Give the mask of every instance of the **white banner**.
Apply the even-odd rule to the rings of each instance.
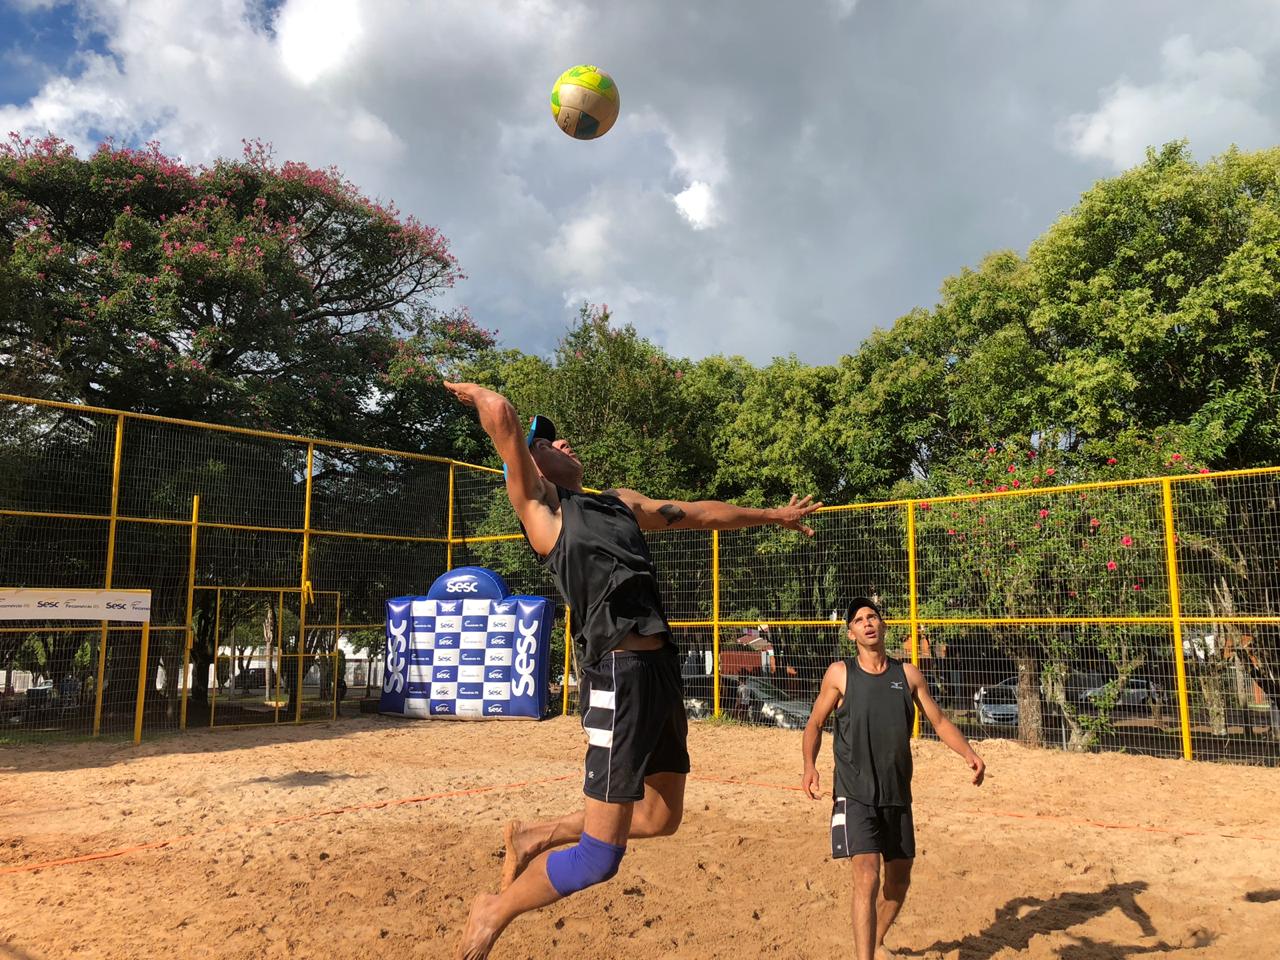
[[[124,590],[61,590],[39,589],[0,589],[0,621],[23,620],[103,620],[142,623],[150,620],[151,594],[149,590],[128,591]]]

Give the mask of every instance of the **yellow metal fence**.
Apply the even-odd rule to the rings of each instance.
[[[825,666],[852,652],[840,619],[850,595],[872,594],[887,608],[893,649],[922,668],[940,702],[971,737],[1011,736],[1033,744],[1275,764],[1280,730],[1280,468],[1190,474],[1172,462],[1163,477],[1055,487],[1047,476],[1017,491],[824,508],[812,540],[778,529],[662,532],[650,538],[681,657],[689,713],[785,727],[801,727]],[[144,652],[136,629],[24,623],[0,631],[0,739],[173,730],[199,725],[294,722],[337,716],[341,686],[370,685],[380,653],[384,602],[389,597],[422,591],[441,571],[470,562],[493,567],[518,591],[558,597],[519,535],[496,470],[426,456],[0,395],[0,586],[150,589],[154,598],[151,640]],[[576,702],[568,611],[559,610],[566,628],[553,649],[556,701],[567,713]]]

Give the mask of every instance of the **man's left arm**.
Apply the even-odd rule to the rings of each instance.
[[[940,740],[964,759],[970,768],[974,771],[973,782],[975,786],[981,785],[985,775],[985,763],[973,749],[963,734],[949,719],[929,693],[928,686],[921,671],[912,664],[904,663],[903,667],[915,702],[931,723]]]
[[[682,529],[731,530],[764,525],[777,525],[813,536],[814,531],[803,520],[822,506],[822,502],[814,502],[810,495],[802,499],[792,496],[789,505],[773,508],[752,508],[719,501],[696,501],[658,500],[628,489],[614,489],[605,492],[618,496],[634,513],[641,528],[647,530]]]

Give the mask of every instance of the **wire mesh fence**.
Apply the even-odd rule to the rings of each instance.
[[[841,618],[851,595],[872,595],[887,611],[890,654],[917,663],[947,714],[971,737],[1003,737],[1070,750],[1111,750],[1267,764],[1280,763],[1280,472],[1279,468],[1012,491],[823,509],[812,539],[769,527],[726,532],[662,531],[649,538],[678,652],[690,716],[791,728],[803,726],[827,665],[855,653]],[[147,734],[202,725],[297,722],[338,716],[345,703],[378,696],[386,599],[421,592],[445,569],[473,563],[496,569],[514,592],[551,597],[558,607],[551,652],[553,708],[576,711],[577,665],[567,638],[570,617],[547,571],[520,536],[498,471],[418,455],[0,397],[0,587],[150,589],[153,614],[145,665],[137,626],[10,623],[0,630],[0,738],[125,734],[139,721]]]

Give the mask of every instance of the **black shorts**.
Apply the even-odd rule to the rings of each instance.
[[[915,858],[914,827],[911,806],[872,806],[853,799],[836,798],[833,807],[831,823],[832,858],[846,858],[861,854],[880,853],[885,861]]]
[[[678,656],[672,645],[656,651],[614,651],[583,671],[580,693],[583,726],[588,738],[585,766],[584,794],[605,802],[635,802],[644,797],[644,777],[659,773],[689,773],[690,766],[687,745],[687,723]]]

